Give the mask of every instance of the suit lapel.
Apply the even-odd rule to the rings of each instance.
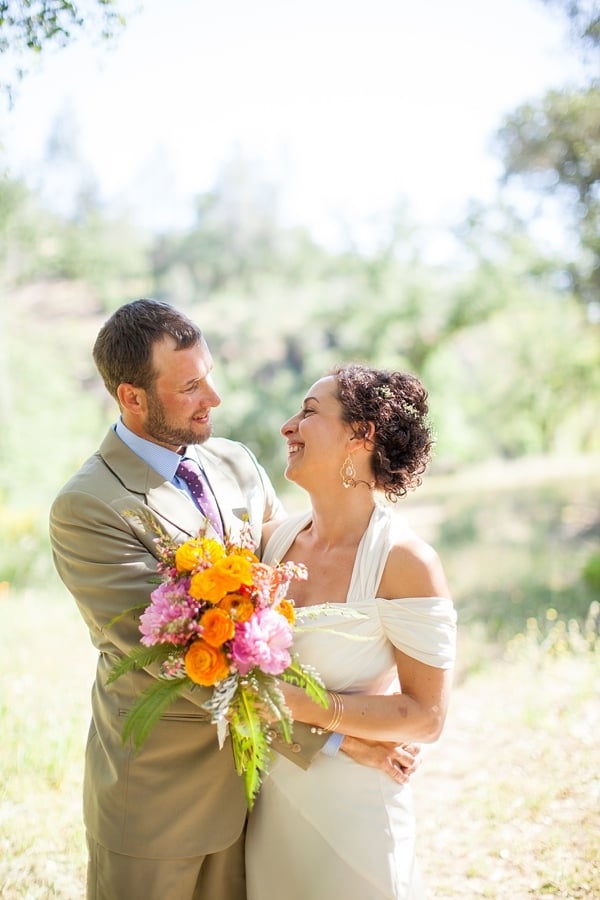
[[[190,536],[194,536],[204,529],[207,520],[190,499],[148,465],[122,442],[111,428],[100,448],[99,453],[105,463],[129,492],[145,497],[146,506],[162,519],[167,521],[178,530]],[[209,524],[206,533],[212,536],[217,536]]]
[[[178,530],[193,537],[202,531],[212,537],[218,537],[209,523],[191,500],[141,459],[118,438],[113,429],[110,429],[98,452],[106,464],[129,492],[144,497],[147,505],[156,515],[170,523]],[[232,541],[238,540],[246,517],[253,512],[248,509],[246,497],[231,471],[221,461],[217,455],[208,451],[201,445],[189,445],[188,454],[195,455],[199,463],[204,469],[220,509],[226,533]]]
[[[163,481],[156,486],[149,488],[146,494],[146,500],[148,507],[163,519],[167,520],[177,528],[191,536],[196,536],[202,531],[212,537],[217,537],[213,528],[201,512],[189,498],[168,482]]]

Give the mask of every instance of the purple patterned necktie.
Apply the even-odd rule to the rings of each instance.
[[[198,464],[191,459],[185,458],[179,464],[176,473],[188,486],[197,505],[210,522],[222,541],[224,534],[220,514],[214,497]]]

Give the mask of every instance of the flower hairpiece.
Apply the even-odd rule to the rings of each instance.
[[[378,386],[375,390],[376,394],[382,399],[389,400],[393,398],[393,394],[389,386],[387,384]]]
[[[400,405],[402,410],[407,417],[416,420],[419,416],[419,411],[412,403],[406,402],[402,402]]]
[[[416,420],[419,416],[419,411],[412,403],[404,401],[400,401],[399,405],[401,410],[407,418]],[[393,392],[388,384],[376,386],[375,392],[380,399],[385,400],[389,400],[393,399]]]

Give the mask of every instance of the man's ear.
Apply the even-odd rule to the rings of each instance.
[[[129,412],[133,414],[139,414],[145,411],[146,407],[146,397],[144,389],[140,388],[128,383],[121,383],[117,389],[117,396],[121,409]]]

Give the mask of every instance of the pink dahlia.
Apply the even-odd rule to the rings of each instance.
[[[262,608],[248,620],[236,626],[236,633],[232,643],[232,657],[241,675],[245,675],[255,666],[267,674],[277,675],[286,669],[291,661],[288,649],[292,642],[292,629],[284,617],[270,608]]]
[[[148,647],[160,643],[170,643],[182,645],[188,642],[189,638],[198,631],[198,624],[196,618],[199,604],[188,595],[189,579],[183,579],[175,583],[164,582],[152,592],[150,605],[146,609],[140,618],[141,643]]]

